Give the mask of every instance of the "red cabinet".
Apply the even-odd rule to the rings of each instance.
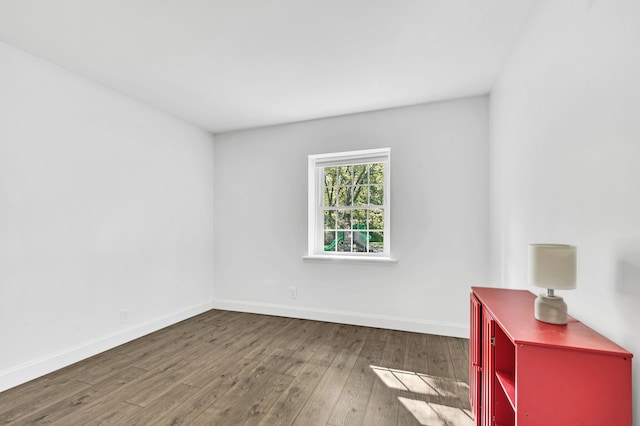
[[[632,354],[570,316],[567,326],[552,325],[535,320],[533,311],[535,296],[529,291],[473,287],[471,297],[470,384],[470,402],[476,425],[526,425],[530,426],[603,425],[630,426],[632,422]]]

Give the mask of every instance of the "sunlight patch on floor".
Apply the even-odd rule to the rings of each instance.
[[[397,397],[400,402],[415,418],[422,425],[437,426],[441,425],[462,426],[473,425],[473,418],[469,409],[459,408],[461,398],[468,398],[469,388],[467,383],[457,380],[408,371],[371,365],[370,368],[387,387],[419,395],[416,399],[401,396]]]
[[[468,384],[460,381],[433,376],[426,374],[382,367],[372,365],[371,368],[375,373],[389,388],[417,393],[427,395],[456,398],[463,394],[468,394],[469,390]]]
[[[472,415],[469,410],[462,409],[408,398],[398,397],[403,406],[412,414],[421,425],[436,426],[469,426],[473,425]]]

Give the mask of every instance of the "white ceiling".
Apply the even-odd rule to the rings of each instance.
[[[488,93],[535,0],[0,0],[0,40],[215,133],[232,130],[352,113]]]

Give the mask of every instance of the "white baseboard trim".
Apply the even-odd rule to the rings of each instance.
[[[466,324],[438,321],[364,313],[283,305],[214,298],[213,305],[215,309],[254,313],[304,319],[372,327],[397,330],[423,333],[454,337],[469,338],[471,328]]]
[[[115,347],[184,320],[213,309],[212,301],[208,301],[207,303],[196,305],[168,315],[140,324],[133,324],[122,331],[91,340],[69,348],[21,364],[0,372],[0,392],[9,389],[67,366]]]

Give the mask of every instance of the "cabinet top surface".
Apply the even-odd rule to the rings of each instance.
[[[527,290],[518,290],[498,288],[472,287],[472,291],[483,306],[487,310],[513,342],[519,344],[529,344],[567,348],[614,354],[624,356],[633,356],[629,352],[570,316],[567,325],[557,325],[549,324],[536,320],[534,316],[534,303],[536,296]]]

